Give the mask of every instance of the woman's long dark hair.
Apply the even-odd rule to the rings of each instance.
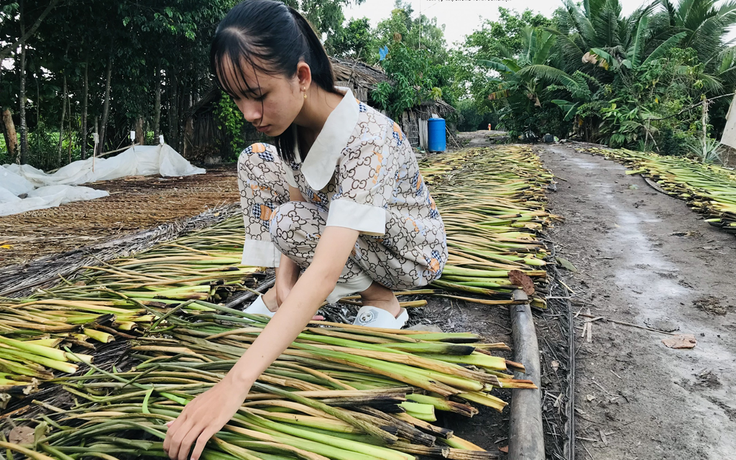
[[[270,75],[280,75],[291,79],[296,73],[298,63],[301,59],[310,67],[313,82],[325,91],[340,94],[334,87],[334,76],[331,64],[323,46],[308,21],[294,9],[278,1],[270,0],[246,0],[234,7],[218,25],[211,47],[210,64],[218,85],[223,91],[236,98],[242,96],[250,90],[244,77],[243,66],[250,65],[255,71]],[[294,147],[296,143],[296,130],[288,127],[282,134],[276,137],[276,146],[280,157],[285,161],[295,161]],[[232,64],[236,82],[222,77],[227,74],[225,66],[228,62]],[[253,58],[256,58],[265,65],[257,66]],[[302,161],[307,152],[301,152]]]

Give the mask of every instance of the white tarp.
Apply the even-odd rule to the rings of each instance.
[[[61,168],[53,174],[47,174],[29,165],[8,165],[0,166],[0,216],[57,206],[64,203],[93,199],[108,196],[108,192],[77,186],[85,183],[137,175],[160,175],[166,177],[174,177],[206,173],[204,169],[195,167],[166,143],[154,146],[139,146],[133,147],[114,157],[95,159],[93,172],[93,159],[82,160],[71,163]],[[28,195],[22,199],[19,195]]]

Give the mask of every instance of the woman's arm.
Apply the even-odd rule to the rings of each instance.
[[[316,249],[313,261],[296,283],[287,298],[259,336],[223,379],[211,389],[191,401],[177,419],[170,423],[164,445],[164,449],[172,459],[186,460],[193,445],[192,460],[198,460],[207,441],[229,421],[244,401],[253,383],[282,353],[295,339],[312,318],[329,293],[333,290],[359,235],[357,230],[333,226],[325,228]]]

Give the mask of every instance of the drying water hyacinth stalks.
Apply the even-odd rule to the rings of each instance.
[[[619,162],[631,169],[627,174],[639,174],[655,182],[667,194],[685,200],[691,208],[705,215],[707,222],[732,234],[736,234],[736,172],[714,165],[705,165],[689,159],[634,151],[624,149],[612,150],[600,148],[590,148],[584,150]]]
[[[312,322],[258,380],[238,413],[208,445],[204,458],[289,459],[401,460],[418,458],[487,459],[496,456],[432,423],[436,418],[436,411],[448,411],[470,417],[477,413],[476,405],[485,405],[500,411],[507,403],[491,393],[506,388],[534,388],[530,381],[513,379],[507,369],[524,370],[520,365],[489,354],[488,350],[506,348],[502,343],[484,344],[476,334],[386,330],[323,322]],[[201,308],[183,316],[168,316],[141,340],[134,340],[130,352],[139,364],[126,371],[106,371],[90,363],[90,372],[51,380],[76,401],[72,407],[64,409],[45,404],[52,412],[44,416],[35,445],[10,445],[16,452],[58,458],[72,458],[97,452],[105,458],[161,457],[167,422],[177,417],[187,402],[219,382],[266,325],[268,319],[200,301],[195,301]],[[61,351],[78,360],[82,359],[69,349]]]
[[[55,288],[37,292],[25,299],[0,299],[0,334],[11,341],[0,342],[0,372],[5,374],[5,388],[29,379],[48,380],[55,373],[74,373],[79,365],[60,350],[65,346],[81,347],[93,355],[96,344],[137,337],[169,316],[212,310],[199,301],[218,302],[257,284],[256,278],[261,268],[240,266],[243,241],[242,219],[237,217],[158,246],[138,255],[87,268],[72,281],[65,280]],[[431,185],[447,228],[450,257],[441,279],[434,283],[437,289],[424,289],[404,293],[449,296],[492,305],[510,304],[513,286],[508,273],[517,269],[536,279],[544,279],[544,247],[533,234],[548,224],[551,217],[544,209],[544,185],[550,178],[531,150],[525,147],[505,146],[497,149],[471,149],[443,156],[423,166],[423,174]],[[477,357],[465,358],[454,363],[477,365]],[[425,301],[401,302],[404,307],[424,305]],[[23,342],[38,342],[30,349],[19,346]],[[447,291],[460,291],[473,296],[451,294]],[[534,298],[534,305],[544,306],[543,300]]]
[[[554,176],[545,170],[538,156],[527,146],[504,146],[495,148],[468,149],[434,158],[424,164],[422,170],[426,181],[432,188],[432,192],[446,227],[450,255],[441,280],[433,284],[444,289],[478,294],[491,298],[490,304],[512,303],[510,294],[515,287],[509,277],[509,271],[518,270],[533,278],[544,279],[546,275],[544,258],[547,254],[543,243],[537,240],[535,233],[549,225],[553,217],[545,211],[545,189]],[[544,300],[538,297],[533,299],[534,306],[545,306]]]

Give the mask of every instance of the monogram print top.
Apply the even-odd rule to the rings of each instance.
[[[297,161],[285,165],[286,179],[290,186],[298,189],[306,200],[316,205],[327,214],[327,226],[346,227],[360,231],[361,235],[377,240],[385,249],[428,269],[430,277],[439,276],[447,258],[446,236],[443,222],[427,187],[423,181],[414,152],[399,125],[386,116],[354,98],[348,88],[337,88],[346,91],[343,99],[330,115],[304,161],[299,162],[300,154],[296,152]]]

